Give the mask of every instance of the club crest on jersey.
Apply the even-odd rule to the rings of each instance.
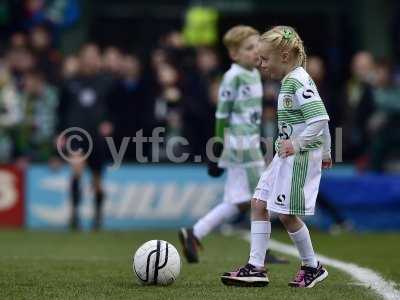
[[[283,107],[286,109],[292,109],[293,105],[293,101],[291,96],[286,95],[285,97],[284,95],[283,102]]]

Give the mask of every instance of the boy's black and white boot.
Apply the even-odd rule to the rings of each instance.
[[[246,264],[245,266],[238,269],[232,272],[226,272],[221,276],[221,280],[223,284],[231,286],[252,287],[263,287],[268,285],[269,281],[266,270],[263,268],[257,268],[250,264]]]
[[[183,253],[189,264],[190,263],[198,263],[199,261],[198,250],[202,247],[200,242],[195,236],[193,233],[193,229],[191,228],[181,228],[179,231],[178,236],[181,243],[183,249]]]

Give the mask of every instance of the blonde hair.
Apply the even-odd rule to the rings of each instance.
[[[289,26],[276,26],[271,29],[260,36],[260,42],[268,43],[275,49],[282,51],[294,52],[297,58],[296,65],[306,68],[306,64],[307,58],[304,47],[303,42],[298,34],[295,29]]]
[[[223,38],[223,43],[228,50],[234,50],[238,49],[243,41],[249,37],[255,35],[257,35],[261,34],[257,30],[250,26],[240,25],[238,25],[231,28],[231,29],[226,32]]]

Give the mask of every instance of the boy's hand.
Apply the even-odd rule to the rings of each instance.
[[[208,175],[212,177],[219,177],[223,174],[224,170],[218,166],[218,161],[213,161],[209,159],[208,160],[208,165],[207,163],[208,171]],[[213,148],[212,150],[214,155],[218,158],[222,155],[223,149],[223,145],[221,142],[217,142],[213,144]]]
[[[218,167],[218,163],[209,161],[208,164],[208,175],[212,177],[219,177],[224,173],[224,169]]]
[[[280,140],[278,143],[278,153],[279,157],[284,158],[285,158],[294,154],[295,154],[295,150],[291,140]]]
[[[332,167],[332,161],[329,157],[328,159],[323,159],[322,162],[322,168],[324,169],[328,169]]]

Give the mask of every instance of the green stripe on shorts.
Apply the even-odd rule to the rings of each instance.
[[[305,151],[299,153],[295,155],[293,167],[292,181],[291,185],[290,206],[290,214],[295,215],[305,215],[305,198],[304,187],[308,169],[308,160],[309,152]]]

